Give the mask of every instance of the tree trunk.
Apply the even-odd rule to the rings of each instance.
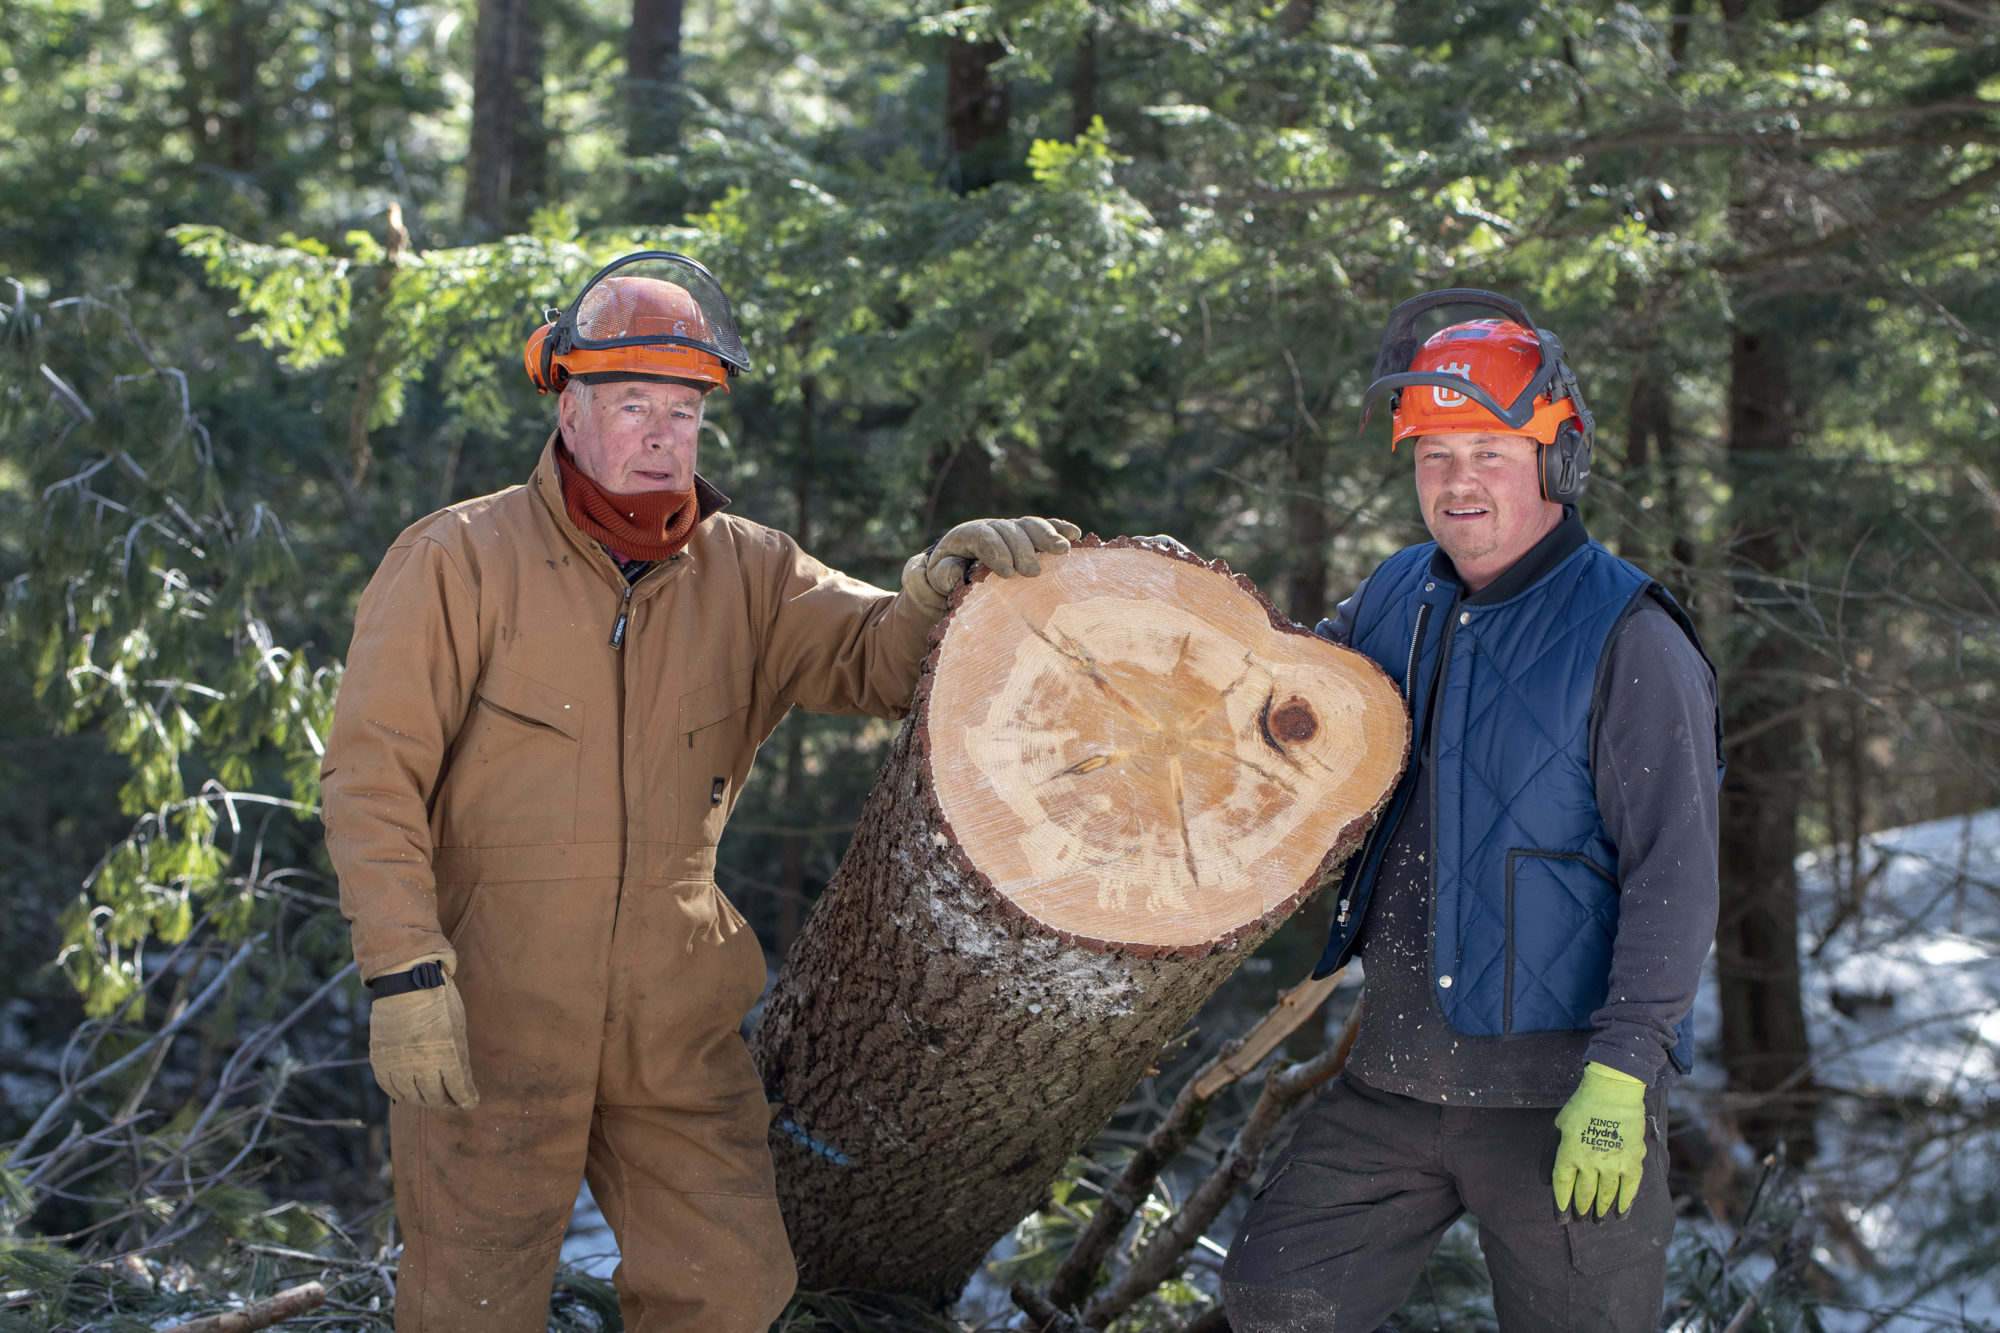
[[[226,83],[227,95],[221,115],[224,162],[232,171],[245,172],[260,164],[259,142],[262,113],[259,71],[266,52],[259,39],[269,16],[264,7],[240,2],[227,7]]]
[[[1098,31],[1094,26],[1086,29],[1076,45],[1070,79],[1071,107],[1071,139],[1079,139],[1088,133],[1098,112]]]
[[[1326,498],[1330,449],[1328,439],[1300,410],[1295,418],[1288,458],[1285,533],[1291,556],[1286,586],[1289,612],[1309,626],[1332,612],[1327,603],[1327,555],[1332,533]]]
[[[377,270],[373,294],[359,303],[351,321],[352,339],[361,351],[361,362],[350,412],[348,451],[350,486],[358,491],[365,482],[372,464],[371,425],[381,386],[381,344],[386,331],[386,310],[392,294],[395,276],[409,247],[409,235],[403,219],[400,201],[392,200],[387,204],[385,222],[386,241],[384,258]]]
[[[948,39],[944,146],[948,183],[960,195],[981,189],[999,179],[1006,165],[1011,98],[1011,85],[992,76],[991,66],[1005,55],[1005,46],[996,40],[974,42],[954,38]]]
[[[1764,327],[1737,327],[1732,342],[1729,459],[1733,495],[1738,624],[1722,702],[1729,761],[1721,802],[1720,847],[1721,910],[1716,943],[1724,1060],[1729,1089],[1751,1095],[1737,1117],[1741,1133],[1760,1154],[1786,1142],[1795,1161],[1809,1160],[1814,1146],[1809,1082],[1802,1075],[1810,1054],[1800,992],[1796,859],[1802,789],[1803,697],[1791,638],[1757,613],[1784,615],[1776,579],[1790,561],[1795,415],[1787,337],[1768,313]]]
[[[508,191],[504,206],[507,230],[523,230],[531,213],[548,199],[548,168],[551,142],[545,114],[545,67],[546,41],[540,0],[520,0],[522,11],[515,84],[517,112],[511,134]]]
[[[639,158],[671,151],[677,146],[680,117],[680,67],[683,0],[633,0],[633,15],[627,45],[628,153]]]
[[[542,38],[534,0],[480,0],[474,41],[473,104],[463,219],[477,234],[496,236],[526,215],[522,206],[540,193],[546,166],[546,131],[543,124],[542,79]]]
[[[1693,22],[1694,0],[1671,0],[1670,11],[1669,57],[1671,69],[1677,71],[1685,65],[1690,34]]]
[[[1040,1202],[1063,1164],[1101,1129],[1162,1048],[1246,955],[1346,859],[1390,792],[1407,753],[1408,721],[1397,692],[1370,662],[1291,625],[1242,578],[1161,545],[1087,540],[1033,579],[975,579],[937,632],[907,723],[869,799],[845,859],[786,962],[753,1040],[772,1102],[779,1189],[804,1286],[836,1286],[947,1304],[996,1240]]]
[[[1672,375],[1666,366],[1654,360],[1641,369],[1634,383],[1628,415],[1631,438],[1628,468],[1632,475],[1645,479],[1646,493],[1640,504],[1654,511],[1649,538],[1631,557],[1654,574],[1685,607],[1692,603],[1694,551],[1681,485],[1682,452],[1677,428]]]

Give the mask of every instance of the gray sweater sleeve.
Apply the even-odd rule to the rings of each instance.
[[[1703,960],[1713,942],[1718,910],[1718,791],[1715,734],[1716,698],[1713,673],[1667,612],[1650,601],[1628,617],[1609,646],[1592,761],[1599,812],[1619,854],[1620,913],[1606,1001],[1592,1016],[1596,1030],[1585,1057],[1652,1083],[1657,1080],[1675,1043],[1674,1027],[1692,1006]]]

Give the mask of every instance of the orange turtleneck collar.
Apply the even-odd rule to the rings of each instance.
[[[624,560],[655,561],[669,559],[685,547],[700,517],[695,489],[622,493],[608,492],[580,469],[565,445],[558,444],[555,455],[566,512],[581,532],[606,544]]]

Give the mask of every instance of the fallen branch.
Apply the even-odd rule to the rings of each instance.
[[[1046,1299],[1056,1310],[1076,1309],[1090,1293],[1100,1267],[1151,1192],[1160,1174],[1200,1132],[1213,1099],[1256,1067],[1316,1011],[1340,981],[1345,969],[1318,981],[1309,980],[1281,995],[1277,1003],[1244,1037],[1228,1045],[1184,1085],[1167,1114],[1132,1157],[1110,1187],[1050,1283]]]
[[[1275,1005],[1252,1029],[1233,1053],[1226,1053],[1192,1080],[1194,1097],[1210,1101],[1227,1087],[1253,1071],[1273,1051],[1312,1016],[1337,987],[1344,975],[1344,968],[1317,980],[1309,979],[1281,995]]]
[[[1286,1113],[1299,1098],[1334,1077],[1343,1068],[1358,1030],[1361,1000],[1357,999],[1332,1047],[1311,1059],[1269,1074],[1255,1108],[1221,1160],[1173,1218],[1157,1232],[1116,1282],[1088,1305],[1082,1320],[1091,1329],[1102,1329],[1182,1268],[1189,1251],[1198,1243],[1239,1188],[1255,1173],[1267,1144]]]
[[[1016,1305],[1033,1322],[1031,1326],[1035,1333],[1085,1333],[1084,1326],[1077,1319],[1057,1308],[1050,1300],[1026,1280],[1017,1278],[1010,1287],[1010,1295]]]
[[[150,1055],[155,1046],[170,1040],[221,993],[237,968],[250,957],[263,938],[261,934],[241,945],[197,998],[157,1032],[124,1056],[60,1092],[42,1112],[21,1139],[13,1145],[5,1164],[7,1169],[16,1169],[24,1163],[32,1146],[79,1094],[106,1081]]]
[[[316,1280],[286,1290],[238,1311],[206,1316],[171,1326],[161,1333],[253,1333],[312,1311],[324,1302],[326,1295],[323,1285]]]

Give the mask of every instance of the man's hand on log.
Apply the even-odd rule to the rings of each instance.
[[[902,589],[931,616],[942,616],[955,589],[964,581],[973,560],[984,564],[999,577],[1033,576],[1041,573],[1040,555],[1065,553],[1082,530],[1065,520],[1026,516],[1015,520],[987,519],[968,521],[953,528],[926,554],[920,554],[905,565]]]

